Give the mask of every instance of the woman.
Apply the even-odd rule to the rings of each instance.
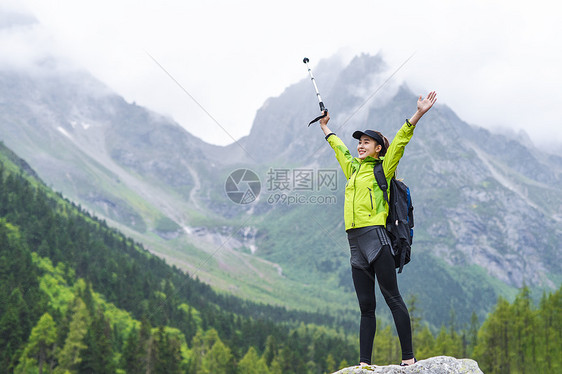
[[[353,157],[345,145],[327,126],[329,115],[320,120],[320,126],[334,151],[348,181],[346,185],[344,213],[345,225],[351,252],[352,277],[361,312],[360,329],[360,365],[370,365],[376,326],[375,309],[376,303],[374,290],[375,276],[386,302],[392,313],[402,349],[402,367],[416,363],[413,352],[410,319],[408,311],[398,289],[392,248],[385,227],[389,209],[382,192],[376,183],[373,172],[374,165],[381,162],[388,182],[394,174],[405,147],[412,137],[414,129],[421,117],[432,107],[436,100],[436,93],[432,90],[425,99],[420,96],[417,102],[417,111],[400,129],[391,143],[379,132],[371,130],[355,131],[352,136],[359,141],[357,147],[358,157]]]

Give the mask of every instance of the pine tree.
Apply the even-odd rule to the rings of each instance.
[[[271,374],[283,374],[283,367],[281,363],[281,359],[280,356],[276,355],[273,359],[270,366],[269,365],[269,370]]]
[[[39,320],[32,331],[20,360],[20,364],[15,369],[14,373],[27,373],[37,368],[39,374],[42,374],[46,364],[49,369],[54,363],[54,351],[56,340],[56,325],[53,319],[49,313],[45,313]]]
[[[90,317],[85,304],[79,297],[77,297],[72,311],[72,318],[69,327],[69,331],[62,349],[57,355],[59,366],[56,368],[55,373],[64,373],[67,371],[72,374],[77,373],[78,366],[81,361],[80,352],[87,347],[84,342],[84,338],[88,330],[90,322]]]
[[[325,362],[325,366],[328,373],[332,373],[338,370],[337,366],[336,368],[336,363],[334,358],[332,354],[330,353],[329,353],[326,358]]]
[[[22,347],[29,332],[26,327],[29,323],[29,319],[28,308],[26,303],[19,288],[15,288],[10,294],[6,303],[5,313],[0,318],[0,345],[2,348],[0,351],[0,367],[7,371],[12,371],[15,357],[19,356],[20,347]]]
[[[189,373],[198,373],[201,368],[203,358],[206,353],[207,347],[205,347],[205,335],[203,331],[199,330],[192,339],[191,344],[191,355],[189,365]]]
[[[305,362],[306,354],[306,345],[303,344],[303,335],[298,333],[298,331],[292,331],[289,335],[287,342],[283,346],[279,353],[281,357],[281,361],[283,370],[283,373],[306,373],[306,368]]]
[[[87,347],[80,352],[81,361],[78,367],[78,373],[88,373],[105,374],[114,373],[115,369],[113,349],[111,339],[112,332],[108,321],[101,310],[98,310],[92,321],[84,338],[84,343]]]
[[[408,309],[410,317],[411,325],[412,336],[415,336],[417,332],[421,329],[421,318],[419,315],[419,310],[417,302],[417,296],[414,294],[412,294],[407,301]]]
[[[562,286],[554,293],[549,295],[543,294],[539,304],[537,328],[538,329],[537,336],[537,360],[541,363],[540,367],[544,373],[562,372]]]
[[[120,366],[127,374],[142,373],[145,366],[143,363],[146,352],[143,352],[142,347],[140,341],[140,337],[139,330],[133,328],[130,332],[126,340],[121,358]]]
[[[387,325],[386,327],[378,329],[375,335],[372,358],[372,362],[378,365],[383,365],[394,364],[401,361],[401,351],[398,338],[393,334],[391,325]]]
[[[512,323],[509,303],[504,299],[500,297],[494,310],[488,317],[481,327],[478,333],[478,342],[475,348],[474,355],[484,373],[491,374],[510,373],[509,343],[510,323]]]
[[[191,341],[195,335],[197,331],[197,324],[193,315],[194,313],[192,306],[183,304],[179,309],[180,317],[178,323],[178,328],[184,333],[186,341]]]
[[[447,351],[449,356],[460,358],[465,356],[465,353],[463,337],[457,332],[458,330],[456,313],[455,309],[451,306],[450,314],[449,329],[448,346]]]
[[[37,279],[38,275],[36,267],[32,263],[30,252],[24,242],[22,233],[18,228],[0,216],[0,373],[12,371],[17,358],[20,354],[25,341],[28,337],[34,324],[43,312],[45,298],[38,285]]]
[[[229,348],[218,338],[206,355],[203,357],[201,374],[229,374],[231,368],[233,363],[233,357]]]
[[[162,325],[158,330],[155,344],[157,353],[155,358],[154,367],[154,374],[176,374],[181,372],[181,363],[182,359],[181,354],[181,344],[179,340],[166,332]]]
[[[344,359],[345,360],[342,360],[338,366],[339,369],[345,368],[349,366],[348,362]]]
[[[279,347],[277,342],[274,336],[272,335],[268,335],[266,339],[265,348],[263,356],[268,366],[270,365],[274,358],[278,353]]]
[[[469,329],[467,335],[468,342],[467,353],[467,357],[468,357],[472,356],[478,340],[478,334],[479,326],[480,326],[477,314],[474,311],[471,316],[470,324]]]
[[[443,325],[442,325],[437,336],[435,340],[434,352],[433,355],[449,355],[450,342],[449,335],[445,326]]]
[[[250,347],[248,351],[240,361],[238,364],[238,374],[269,374],[269,370],[266,363],[264,357],[260,358],[256,351],[254,347]]]
[[[140,336],[139,347],[141,355],[140,358],[141,358],[140,362],[142,365],[142,372],[151,373],[152,371],[154,354],[153,349],[154,340],[152,334],[152,328],[149,320],[145,316],[141,320]]]
[[[418,360],[428,358],[437,355],[435,346],[436,346],[435,338],[427,325],[417,333],[414,338],[415,346],[414,344],[415,351],[415,355]]]
[[[513,370],[523,374],[532,372],[534,367],[536,367],[536,343],[535,339],[536,323],[535,313],[532,307],[532,302],[530,298],[530,292],[528,287],[523,287],[513,303],[511,307],[512,320],[511,327],[509,351],[510,355],[510,360]]]
[[[443,355],[455,357],[459,358],[462,357],[463,346],[461,337],[451,326],[448,330],[443,324],[435,340],[433,355]]]

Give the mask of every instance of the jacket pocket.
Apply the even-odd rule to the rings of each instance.
[[[375,209],[374,208],[373,202],[372,189],[368,187],[367,188],[369,191],[370,202],[371,206],[371,210]]]

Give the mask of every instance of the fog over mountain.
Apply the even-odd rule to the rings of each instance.
[[[287,1],[274,10],[256,0],[247,3],[250,13],[229,2],[193,4],[176,0],[169,1],[165,7],[155,0],[144,1],[140,5],[130,1],[114,2],[106,0],[76,2],[69,0],[2,0],[0,12],[32,14],[42,25],[33,27],[33,39],[27,29],[10,32],[17,44],[2,38],[0,59],[20,57],[21,63],[30,64],[22,57],[31,51],[39,52],[48,49],[87,69],[127,100],[172,117],[191,133],[213,144],[229,144],[233,139],[209,118],[147,54],[153,56],[236,140],[250,132],[255,113],[269,96],[278,96],[287,86],[307,76],[301,58],[309,56],[314,70],[321,60],[336,54],[343,55],[345,65],[356,55],[363,53],[374,55],[381,53],[388,64],[387,76],[398,69],[393,81],[407,83],[415,93],[436,89],[440,95],[440,103],[449,105],[468,123],[491,129],[511,128],[517,131],[524,129],[538,147],[559,150],[562,135],[557,120],[557,108],[561,98],[562,76],[558,67],[562,62],[562,54],[557,38],[562,26],[552,12],[544,12],[544,6],[524,1],[497,1],[492,4],[485,3],[437,0],[430,3],[407,0],[400,3],[359,0],[344,4],[336,1],[311,2]],[[323,26],[314,32],[309,28],[311,19],[321,19]],[[332,83],[323,79],[319,84],[322,92],[327,94],[323,87]]]

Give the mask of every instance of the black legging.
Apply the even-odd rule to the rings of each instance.
[[[376,328],[376,321],[375,312],[376,304],[374,288],[375,280],[375,274],[379,285],[380,289],[392,313],[398,334],[402,350],[402,359],[407,360],[414,357],[412,346],[411,325],[408,311],[399,291],[397,282],[394,259],[388,246],[384,246],[376,259],[371,265],[369,269],[361,269],[352,267],[352,276],[361,312],[360,329],[360,361],[371,365],[371,358]]]

